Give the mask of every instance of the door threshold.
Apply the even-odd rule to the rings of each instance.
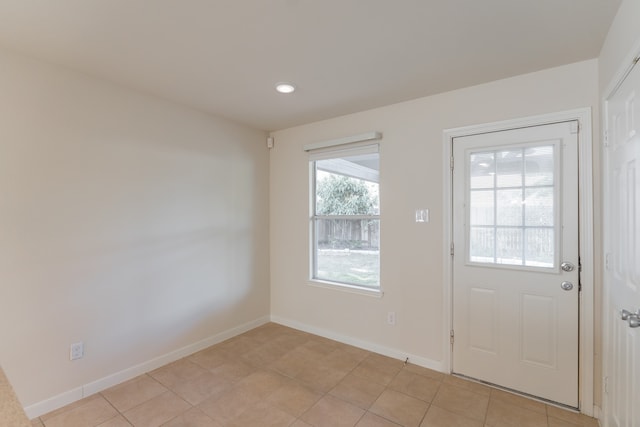
[[[453,376],[479,384],[485,385],[489,387],[523,397],[546,404],[577,413],[581,413],[579,408],[567,405],[533,395],[506,387],[471,377],[465,375],[451,372],[452,377]]]

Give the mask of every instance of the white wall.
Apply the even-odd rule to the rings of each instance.
[[[623,0],[606,38],[599,57],[599,79],[601,92],[607,90],[607,86],[611,84],[621,77],[616,75],[619,70],[629,64],[622,64],[626,60],[630,60],[629,56],[638,52],[631,52],[635,49],[640,49],[640,27],[639,23],[640,11],[640,0]],[[601,93],[602,97],[608,94]]]
[[[24,406],[29,406],[248,323],[269,315],[268,205],[268,154],[264,133],[8,52],[0,52],[0,361]],[[69,362],[69,344],[81,340],[85,343],[86,356],[77,362]]]
[[[437,368],[443,366],[444,319],[443,311],[443,221],[449,220],[442,217],[443,187],[443,129],[586,107],[593,107],[594,117],[598,117],[598,60],[583,62],[402,103],[316,123],[275,132],[275,147],[271,152],[270,184],[271,248],[271,316],[280,321],[385,350],[390,354],[411,356],[415,361]],[[385,296],[378,298],[308,285],[309,244],[308,159],[301,146],[307,143],[357,134],[371,130],[381,131],[384,135],[381,145],[381,281]],[[414,213],[416,208],[430,208],[431,223],[415,224]],[[386,314],[389,310],[398,313],[396,326],[386,325]]]

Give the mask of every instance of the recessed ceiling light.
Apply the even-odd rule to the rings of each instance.
[[[293,84],[282,82],[276,84],[276,91],[280,93],[287,94],[294,92],[296,88]]]

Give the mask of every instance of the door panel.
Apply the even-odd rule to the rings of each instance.
[[[528,295],[522,295],[522,306],[520,312],[520,321],[521,329],[520,334],[522,342],[520,359],[524,362],[540,365],[550,369],[557,369],[557,361],[555,357],[558,353],[557,342],[557,336],[555,328],[557,323],[556,316],[557,311],[556,302],[553,298],[537,295]]]
[[[455,251],[453,263],[453,372],[571,406],[578,407],[578,305],[579,299],[577,121],[453,138],[454,163],[453,182],[454,203],[453,236]],[[568,261],[576,267],[572,271],[563,271],[560,265]],[[572,282],[573,289],[562,290],[562,282]]]
[[[613,96],[608,99],[606,104],[609,144],[606,150],[604,235],[606,252],[605,279],[605,351],[604,355],[605,367],[604,425],[610,427],[628,427],[640,425],[640,328],[632,328],[629,321],[621,320],[621,311],[625,309],[640,314],[640,262],[638,253],[640,242],[640,172],[637,167],[640,160],[640,109],[636,98],[640,91],[640,67],[635,66]]]
[[[498,298],[495,290],[476,288],[470,288],[469,300],[475,302],[469,308],[469,313],[468,317],[470,321],[468,325],[470,341],[469,345],[473,350],[488,352],[492,354],[497,354],[498,350],[497,331],[498,333],[498,305]]]

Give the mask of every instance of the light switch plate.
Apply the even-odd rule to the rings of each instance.
[[[428,223],[429,221],[429,209],[417,209],[415,212],[415,219],[416,223]]]

